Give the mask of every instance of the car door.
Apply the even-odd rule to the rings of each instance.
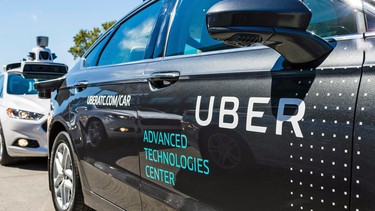
[[[76,146],[89,188],[97,195],[123,209],[139,210],[141,203],[139,193],[140,180],[139,159],[140,144],[137,140],[137,131],[138,131],[136,110],[139,90],[138,86],[139,80],[146,68],[148,60],[146,55],[147,51],[152,51],[153,47],[152,35],[154,31],[157,32],[157,25],[158,15],[162,4],[161,1],[150,1],[122,20],[111,29],[83,60],[81,67],[76,67],[67,78],[67,84],[75,84],[71,90],[70,115],[70,122],[72,130],[72,138]]]
[[[363,59],[363,50],[360,46],[363,41],[363,15],[359,9],[338,0],[305,0],[305,4],[313,11],[309,30],[327,39],[334,50],[320,64],[310,68],[287,68],[281,55],[272,49],[262,46],[234,49],[209,37],[206,27],[205,15],[209,8],[218,1],[193,1],[179,0],[176,4],[163,58],[150,62],[145,73],[145,80],[141,83],[138,112],[140,122],[139,129],[143,135],[139,141],[144,143],[140,156],[142,183],[141,192],[143,207],[147,208],[155,202],[148,195],[175,209],[261,210],[338,210],[349,209],[350,202],[353,126],[354,115]]]
[[[354,137],[353,144],[353,161],[352,170],[353,174],[352,183],[352,191],[351,198],[352,210],[375,210],[375,202],[372,200],[375,196],[375,175],[374,171],[375,167],[374,157],[375,145],[373,144],[374,140],[375,127],[374,126],[374,97],[373,84],[375,81],[374,73],[375,55],[374,47],[375,41],[375,19],[374,12],[375,8],[374,2],[370,1],[364,1],[364,8],[366,12],[367,27],[367,31],[365,34],[365,41],[362,46],[365,50],[365,58],[363,68],[363,73],[361,81],[360,88],[358,95],[358,102],[356,111]]]

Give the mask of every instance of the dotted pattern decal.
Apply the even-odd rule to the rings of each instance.
[[[373,73],[375,67],[369,66],[365,66],[359,93],[356,114],[355,131],[353,143],[353,167],[352,192],[351,196],[352,204],[352,210],[364,211],[367,210],[375,210],[375,203],[373,199],[375,198],[375,144],[375,96],[373,90],[375,83],[375,77]]]
[[[291,198],[290,207],[296,210],[348,210],[350,205],[351,165],[353,119],[354,115],[355,105],[359,83],[359,75],[345,69],[324,69],[316,71],[316,77],[309,90],[305,95],[304,100],[307,106],[305,116],[301,123],[301,128],[303,128],[304,135],[304,139],[291,138],[289,143],[290,151],[290,180],[291,188],[289,193]],[[311,84],[310,80],[302,80],[298,82],[301,86]],[[341,77],[334,76],[337,72],[341,72]],[[356,70],[357,73],[361,70],[359,67]],[[294,131],[291,127],[291,135]]]

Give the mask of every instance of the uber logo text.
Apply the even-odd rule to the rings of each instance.
[[[303,135],[298,122],[303,119],[305,112],[306,105],[303,100],[296,98],[280,98],[279,103],[276,121],[276,129],[275,133],[278,135],[282,135],[282,127],[284,122],[289,122],[292,126],[295,133],[296,137],[303,138]],[[220,128],[231,129],[235,129],[238,125],[239,121],[239,117],[237,112],[239,107],[239,100],[237,97],[233,97],[223,96],[221,99],[219,115],[219,120],[218,125]],[[253,118],[262,118],[264,114],[264,111],[253,111],[254,104],[268,104],[271,98],[267,97],[251,97],[248,102],[248,106],[246,120],[246,130],[251,132],[266,133],[268,127],[261,126],[257,126],[252,123]],[[208,126],[212,120],[215,96],[211,96],[209,102],[207,113],[207,118],[203,121],[200,116],[201,106],[201,102],[202,96],[198,96],[196,101],[195,118],[197,123],[201,126]],[[299,111],[294,115],[290,115],[284,114],[285,106],[290,105],[297,106]],[[234,119],[230,122],[225,122],[224,119],[225,116],[230,116]],[[233,109],[226,109],[227,104],[233,105]]]

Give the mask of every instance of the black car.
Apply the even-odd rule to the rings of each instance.
[[[151,0],[145,2],[117,23],[103,35],[64,78],[39,83],[35,86],[46,98],[52,89],[52,113],[48,123],[49,157],[49,179],[52,196],[56,210],[76,210],[93,208],[99,210],[359,210],[375,210],[375,93],[375,50],[373,46],[375,42],[375,5],[373,1],[349,0],[172,0]]]

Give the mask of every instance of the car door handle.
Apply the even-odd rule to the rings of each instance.
[[[87,88],[88,84],[88,81],[80,81],[76,83],[75,82],[74,87],[78,92],[82,91]]]
[[[181,74],[177,71],[173,71],[169,72],[159,72],[151,74],[148,78],[149,81],[153,81],[170,80],[178,80],[178,79],[180,75]]]
[[[169,71],[167,72],[158,72],[150,74],[147,78],[148,81],[153,88],[158,89],[164,88],[169,86],[177,82],[180,76],[180,73],[177,71]]]

